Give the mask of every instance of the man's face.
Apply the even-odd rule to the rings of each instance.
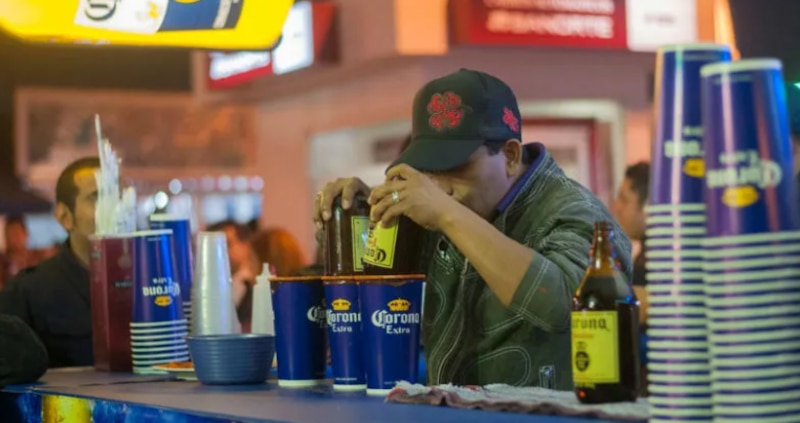
[[[97,198],[97,187],[94,175],[96,168],[80,169],[75,175],[74,180],[77,191],[74,210],[67,212],[66,218],[61,218],[61,224],[71,237],[81,242],[88,242],[88,237],[95,233],[95,209]]]
[[[488,218],[507,191],[509,186],[509,180],[513,175],[509,175],[508,157],[502,151],[494,155],[490,155],[486,147],[482,146],[476,152],[472,154],[467,162],[458,168],[447,172],[427,173],[446,193],[482,217]]]
[[[640,240],[643,238],[645,230],[645,220],[644,205],[639,199],[639,197],[633,189],[630,179],[626,178],[623,182],[618,191],[617,196],[613,205],[613,209],[616,220],[625,232],[631,239]]]
[[[25,251],[26,247],[27,247],[28,235],[26,228],[19,223],[15,223],[5,226],[5,244],[8,252],[18,252]]]

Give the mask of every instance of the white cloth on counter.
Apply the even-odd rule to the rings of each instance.
[[[450,384],[431,387],[399,381],[386,398],[386,402],[413,404],[443,405],[458,408],[465,408],[522,413],[556,415],[579,417],[592,417],[611,420],[626,421],[647,421],[649,416],[647,399],[643,399],[633,402],[588,405],[580,403],[572,391],[558,391],[535,387],[517,387],[501,384],[492,384],[481,387],[473,386],[455,386]]]

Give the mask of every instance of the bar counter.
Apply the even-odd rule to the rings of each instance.
[[[453,423],[491,422],[496,423],[613,423],[609,420],[518,414],[418,405],[387,404],[382,397],[368,397],[361,393],[334,393],[328,385],[300,390],[279,388],[273,378],[267,384],[244,386],[205,386],[197,382],[177,381],[168,376],[142,376],[97,372],[91,368],[50,370],[37,384],[29,385],[7,386],[0,391],[0,421],[7,423],[49,423],[59,421],[66,423],[119,422],[219,423],[226,422],[295,423],[420,423],[424,422]]]

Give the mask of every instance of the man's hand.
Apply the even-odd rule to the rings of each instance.
[[[341,195],[342,208],[346,210],[350,208],[357,193],[361,193],[366,195],[370,195],[370,189],[364,182],[357,178],[339,178],[336,181],[329,183],[318,193],[314,203],[314,210],[313,217],[318,229],[322,229],[323,221],[330,219],[332,206],[334,201],[337,196]]]
[[[369,202],[372,207],[370,218],[375,222],[379,221],[385,225],[390,223],[394,218],[405,215],[419,225],[429,230],[439,231],[445,219],[457,208],[464,207],[439,187],[432,179],[407,165],[401,164],[390,169],[386,175],[386,182],[382,185],[375,188],[369,198]]]

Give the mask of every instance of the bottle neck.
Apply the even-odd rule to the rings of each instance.
[[[616,270],[615,253],[613,243],[613,232],[609,230],[595,230],[592,250],[590,256],[590,261],[589,270]]]

